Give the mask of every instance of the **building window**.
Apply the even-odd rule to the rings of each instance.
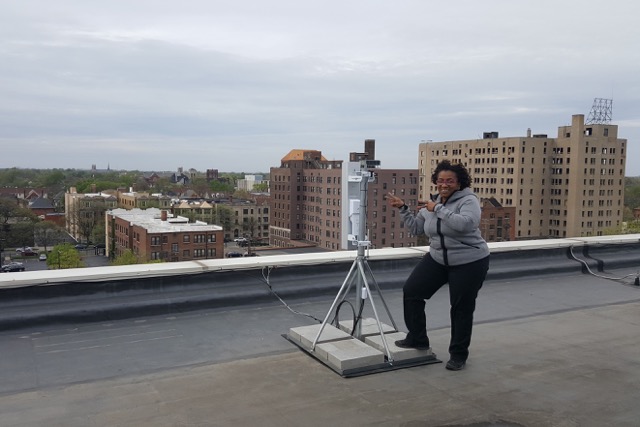
[[[183,236],[183,243],[190,243],[190,235],[186,234],[184,235]]]
[[[179,252],[179,248],[177,243],[173,243],[172,246],[172,253],[176,254],[177,253]]]

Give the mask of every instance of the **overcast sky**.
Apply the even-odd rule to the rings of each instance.
[[[559,126],[570,125],[572,114],[589,114],[594,98],[613,98],[613,123],[619,125],[619,137],[628,139],[627,176],[640,176],[640,2],[633,0],[594,1],[506,0],[430,1],[426,0],[230,0],[102,0],[0,0],[0,167],[45,168],[102,168],[165,171],[180,167],[229,172],[266,172],[293,148],[320,149],[327,159],[347,160],[349,151],[363,152],[365,139],[376,139],[376,156],[385,168],[417,168],[418,144],[424,140],[442,141],[481,137],[483,131],[498,131],[501,136],[525,136],[528,128],[555,138]]]

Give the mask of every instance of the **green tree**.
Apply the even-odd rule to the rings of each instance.
[[[635,220],[627,223],[627,232],[630,234],[635,234],[640,233],[640,220]]]
[[[150,190],[150,187],[148,183],[141,174],[136,180],[135,183],[135,187],[136,191],[146,191]]]
[[[269,183],[265,181],[259,183],[254,185],[253,190],[256,192],[260,192],[264,193],[268,192],[269,188]]]
[[[61,188],[63,185],[66,178],[64,172],[59,169],[53,169],[55,170],[45,172],[40,179],[43,187]]]
[[[5,225],[11,222],[16,222],[22,220],[37,221],[38,218],[32,213],[29,209],[21,207],[16,199],[0,198],[0,225]]]
[[[174,191],[175,187],[175,185],[171,183],[170,179],[166,177],[160,177],[154,185],[153,187],[153,191],[161,193],[166,194],[169,192]]]
[[[249,238],[253,240],[256,236],[255,235],[258,225],[257,220],[253,217],[249,217],[243,222],[242,227],[243,231]]]
[[[111,263],[111,265],[127,265],[138,264],[139,262],[138,258],[137,257],[133,252],[132,250],[128,249],[114,259]]]
[[[196,178],[191,181],[191,182],[189,186],[192,190],[196,192],[199,197],[205,197],[210,190],[210,187],[208,182],[203,178]]]
[[[11,224],[10,229],[8,242],[7,246],[23,247],[24,246],[34,246],[34,222],[28,221],[23,221],[13,224]]]
[[[106,230],[104,218],[96,224],[92,230],[90,238],[90,242],[94,244],[105,244],[105,236]]]
[[[624,220],[629,221],[633,220],[633,208],[640,208],[640,177],[635,177],[631,178],[627,177],[629,178],[625,178],[624,199],[624,204],[625,208],[624,213]]]
[[[78,227],[78,232],[85,242],[90,242],[94,232],[94,229],[101,226],[104,233],[104,216],[107,208],[103,199],[93,198],[90,202],[84,203],[82,202],[77,204],[77,208],[75,212],[70,212],[69,215],[75,215],[75,222]]]
[[[219,225],[223,227],[224,234],[227,235],[227,233],[231,228],[233,215],[234,213],[232,209],[224,205],[216,204],[215,217],[214,224]]]
[[[210,186],[211,191],[221,193],[233,193],[234,189],[233,185],[225,182],[215,181],[211,181]]]
[[[55,245],[47,258],[47,266],[51,269],[60,269],[79,268],[84,267],[80,254],[71,244],[67,243]]]
[[[248,191],[244,190],[235,190],[233,194],[233,197],[239,199],[251,199],[251,195]]]
[[[0,239],[3,239],[3,247],[33,246],[33,224],[39,220],[29,209],[21,207],[18,203],[16,199],[0,198]]]
[[[48,221],[40,221],[34,225],[34,237],[35,243],[39,246],[43,246],[45,251],[47,251],[49,246],[52,246],[59,243],[64,240],[66,233],[64,229],[56,224]]]

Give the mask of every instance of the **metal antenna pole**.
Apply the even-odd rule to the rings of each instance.
[[[359,219],[357,239],[357,255],[341,287],[324,319],[311,347],[311,351],[314,351],[317,343],[331,314],[337,306],[339,300],[345,298],[355,277],[356,281],[356,309],[357,313],[361,312],[366,298],[370,299],[376,321],[381,338],[389,363],[393,361],[373,299],[372,293],[366,277],[365,266],[371,277],[388,316],[392,323],[395,331],[397,331],[397,327],[368,263],[366,259],[366,249],[370,246],[370,241],[366,240],[367,196],[369,179],[372,175],[372,172],[362,172],[360,183],[360,192]],[[356,339],[362,339],[362,331],[360,319],[355,319],[353,335]]]
[[[360,197],[359,220],[359,225],[357,243],[357,253],[356,262],[359,274],[356,289],[356,297],[357,307],[356,312],[360,314],[364,303],[362,291],[366,281],[362,268],[362,262],[365,256],[365,249],[368,247],[369,243],[366,239],[366,231],[367,205],[368,176],[363,173],[362,179],[360,182]],[[361,322],[356,320],[353,336],[361,340]]]

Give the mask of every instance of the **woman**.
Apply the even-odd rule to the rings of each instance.
[[[471,179],[465,167],[460,164],[453,165],[445,159],[438,164],[431,177],[431,181],[437,188],[438,193],[434,200],[419,202],[420,206],[416,213],[412,212],[401,198],[387,194],[389,205],[400,209],[402,219],[411,233],[415,235],[426,234],[430,241],[430,250],[414,269],[405,283],[403,290],[404,317],[408,332],[406,338],[395,342],[398,347],[425,349],[430,348],[426,329],[425,300],[431,298],[439,288],[448,282],[450,298],[451,336],[449,349],[450,359],[445,367],[450,370],[462,370],[468,358],[477,293],[482,286],[489,267],[489,249],[479,230],[481,211],[478,199],[470,189]]]

